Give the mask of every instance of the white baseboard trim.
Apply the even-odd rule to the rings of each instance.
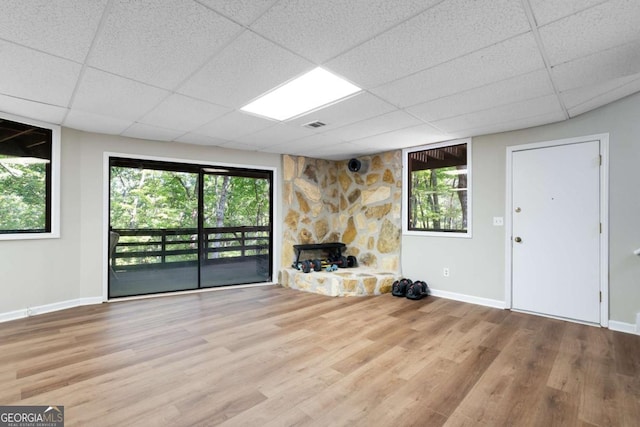
[[[462,294],[446,291],[439,290],[431,288],[431,295],[448,299],[479,305],[495,308],[504,309],[506,306],[504,301],[490,299]]]
[[[506,304],[502,301],[478,297],[446,291],[439,290],[431,288],[431,295],[448,299],[469,303],[501,309],[506,309]],[[634,324],[610,320],[609,319],[608,326],[609,329],[615,331],[633,334],[640,335],[640,327]],[[640,312],[638,318],[640,325]]]
[[[75,307],[88,305],[101,304],[103,301],[102,297],[91,297],[87,298],[82,298],[54,303],[40,306],[30,307],[23,309],[4,313],[0,313],[0,323],[3,322],[19,319],[41,314],[52,312]]]
[[[640,330],[637,329],[636,325],[629,323],[622,322],[610,320],[609,323],[609,329],[615,331],[633,334],[640,335]]]

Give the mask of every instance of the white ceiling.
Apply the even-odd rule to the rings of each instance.
[[[0,110],[81,130],[140,138],[333,159],[341,159],[449,139],[523,128],[564,120],[640,91],[640,0],[127,0],[2,0],[0,19]],[[363,92],[343,102],[285,122],[276,122],[239,112],[239,108],[261,94],[319,65],[363,88]],[[327,125],[311,130],[301,125],[318,119]]]

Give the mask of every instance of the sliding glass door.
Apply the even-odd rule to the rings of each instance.
[[[110,158],[109,251],[109,298],[240,284],[270,282],[272,275],[271,255],[272,246],[272,172],[268,171],[206,166],[121,158]]]
[[[270,177],[267,173],[258,171],[245,171],[240,175],[233,170],[206,168],[202,176],[203,210],[201,241],[203,250],[201,256],[201,287],[222,286],[231,283],[246,283],[270,281],[271,223],[270,206],[271,192]]]

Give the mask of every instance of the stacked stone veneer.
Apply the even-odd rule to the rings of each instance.
[[[283,269],[280,274],[280,280],[287,286],[292,288],[330,296],[356,296],[377,295],[390,292],[393,282],[398,279],[398,274],[390,272],[381,272],[364,267],[360,267],[353,269],[341,269],[333,273],[323,272],[315,272],[306,274],[297,270],[290,268]]]
[[[283,263],[279,281],[284,286],[330,295],[368,295],[389,292],[392,283],[400,274],[401,204],[402,163],[400,150],[359,158],[361,169],[357,172],[348,171],[348,161],[333,161],[285,155],[283,159],[283,197],[285,208],[282,257]],[[290,267],[295,258],[293,244],[321,243],[341,241],[348,246],[345,254],[357,257],[360,268],[342,269],[334,273],[323,272],[302,273]],[[322,253],[303,252],[301,259],[322,258]]]

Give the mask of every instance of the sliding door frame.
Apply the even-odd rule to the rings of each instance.
[[[268,250],[270,254],[273,250],[273,224],[274,220],[272,211],[273,197],[273,173],[269,171],[243,168],[224,168],[218,167],[212,168],[206,167],[200,167],[199,182],[199,201],[203,205],[198,207],[199,255],[199,288],[235,286],[233,285],[213,284],[204,277],[209,275],[202,274],[207,268],[207,263],[209,263],[209,237],[211,224],[205,221],[205,210],[207,206],[205,188],[207,177],[224,177],[254,179],[265,179],[269,181],[268,195],[269,201],[269,215],[270,219],[269,228],[269,235]],[[244,234],[247,230],[243,230],[241,239],[242,241],[255,239],[255,246],[259,246],[257,242],[261,240],[262,236],[248,236]],[[274,266],[270,265],[270,280],[273,280]],[[261,261],[256,260],[256,270]],[[249,226],[246,228],[255,228],[255,226]],[[246,249],[243,242],[243,252]],[[254,255],[260,257],[259,252]],[[245,229],[244,225],[239,227]]]
[[[169,293],[158,293],[127,297],[109,298],[109,265],[108,242],[110,219],[110,162],[112,158],[116,158],[165,163],[171,165],[184,165],[186,170],[190,165],[199,168],[226,168],[251,171],[262,171],[270,174],[270,236],[269,243],[271,274],[271,282],[240,285],[231,285],[219,287],[201,287],[191,290],[168,292],[172,294],[176,294],[209,291],[222,288],[271,285],[276,283],[278,255],[274,249],[279,236],[278,223],[278,179],[277,168],[262,165],[239,164],[224,162],[204,161],[192,159],[175,158],[141,155],[118,152],[103,152],[103,211],[101,240],[102,254],[102,275],[103,301],[143,298],[166,295]],[[200,287],[200,259],[203,249],[200,235],[198,241],[198,284]],[[199,185],[201,187],[204,174],[199,173]],[[201,218],[198,218],[198,229],[201,230]],[[202,198],[199,196],[199,205],[203,203]],[[201,206],[199,206],[199,217],[201,217]]]

